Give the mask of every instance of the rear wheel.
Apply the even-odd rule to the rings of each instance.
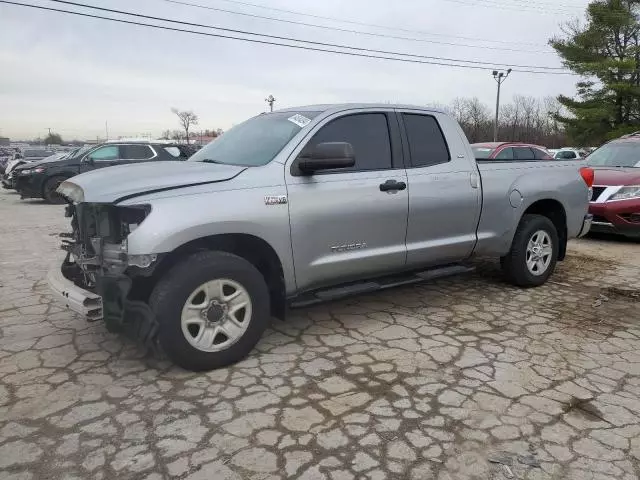
[[[159,324],[158,338],[163,349],[174,363],[186,369],[196,371],[210,370],[232,364],[246,357],[259,340],[270,320],[270,301],[268,289],[263,276],[253,265],[241,257],[224,252],[200,252],[189,257],[172,269],[159,281],[151,295],[150,304]]]
[[[510,252],[505,256],[501,258],[501,265],[508,280],[515,285],[522,287],[535,287],[544,284],[554,271],[559,251],[559,237],[555,225],[545,216],[528,214],[523,217],[519,225],[513,240]]]
[[[60,204],[65,203],[65,199],[60,195],[56,191],[59,186],[66,178],[61,176],[55,176],[46,180],[43,189],[43,197],[48,203],[55,204]]]

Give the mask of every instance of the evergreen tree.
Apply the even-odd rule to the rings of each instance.
[[[586,23],[575,21],[563,27],[564,36],[551,39],[550,44],[561,57],[565,66],[583,77],[577,84],[577,99],[559,95],[558,101],[567,109],[568,115],[558,114],[557,119],[565,125],[568,135],[576,142],[583,145],[599,143],[633,131],[640,130],[640,46],[639,42],[640,20],[640,0],[595,0],[587,6]]]

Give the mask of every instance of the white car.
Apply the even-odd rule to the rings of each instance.
[[[581,150],[573,148],[562,148],[554,153],[554,158],[563,160],[576,159],[584,158],[587,155]]]

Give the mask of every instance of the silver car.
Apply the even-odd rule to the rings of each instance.
[[[184,162],[150,162],[85,173],[63,182],[58,191],[70,201],[67,211],[74,229],[65,242],[66,258],[48,274],[51,288],[62,303],[92,320],[102,319],[110,331],[131,331],[144,340],[161,346],[174,362],[190,370],[206,370],[227,365],[245,357],[259,339],[273,315],[283,316],[286,306],[298,306],[468,271],[467,261],[476,254],[500,257],[507,279],[524,288],[544,284],[565,255],[567,239],[587,233],[591,219],[587,212],[592,171],[576,161],[476,161],[464,133],[452,117],[441,111],[414,106],[362,105],[309,106],[263,114],[238,125]]]

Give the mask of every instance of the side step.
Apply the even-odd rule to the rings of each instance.
[[[449,265],[415,273],[394,275],[361,282],[351,283],[335,287],[331,287],[306,293],[294,298],[290,305],[293,308],[298,308],[338,299],[354,295],[371,292],[404,285],[416,283],[459,274],[472,272],[476,268],[462,265]]]

